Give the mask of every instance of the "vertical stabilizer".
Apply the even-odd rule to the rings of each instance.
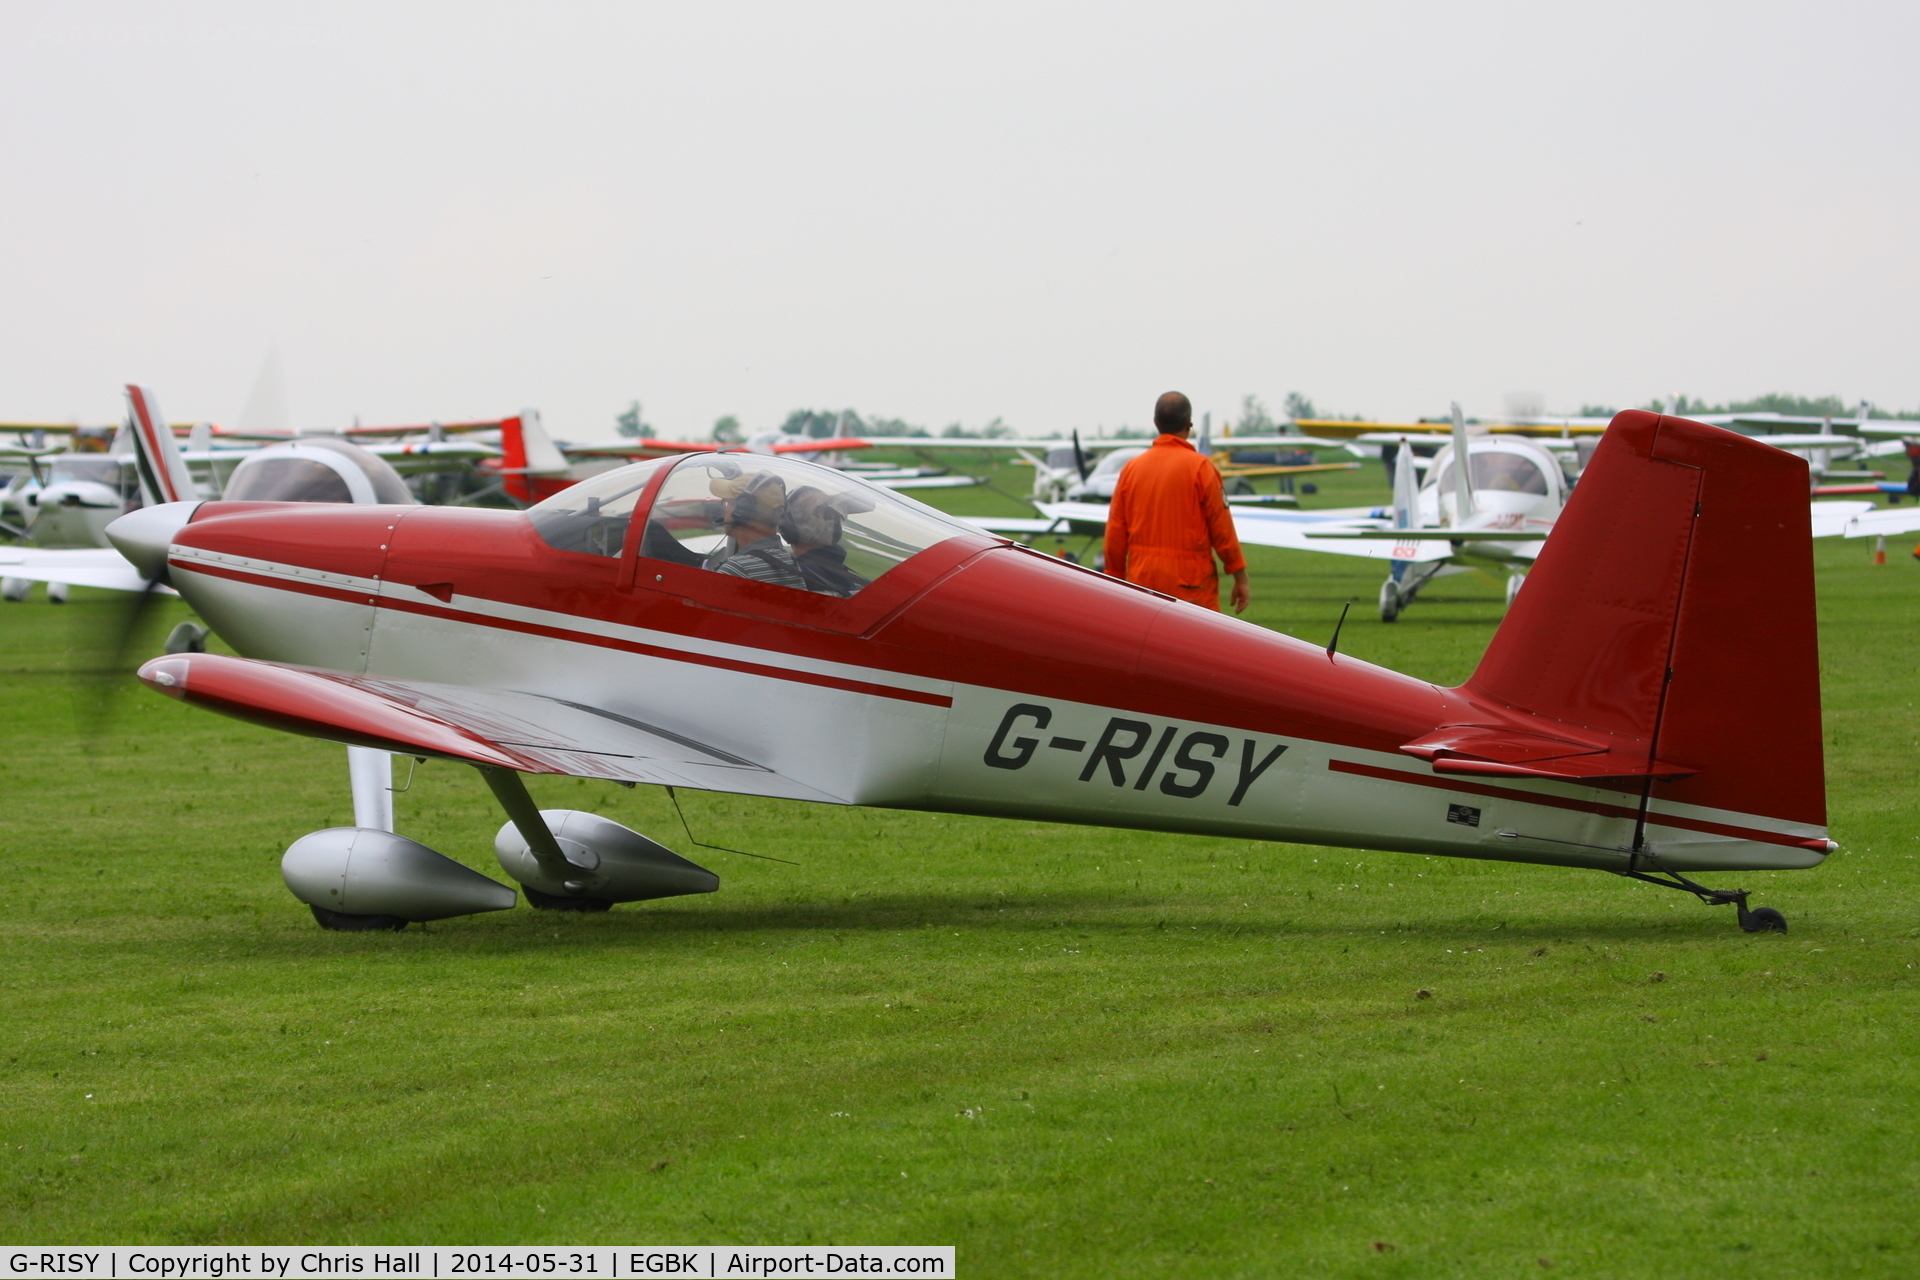
[[[520,414],[503,420],[501,426],[501,442],[505,492],[525,503],[535,499],[535,486],[531,477],[546,475],[555,476],[564,475],[569,467],[566,459],[544,430],[539,413],[536,409],[523,409]]]
[[[1824,827],[1825,803],[1813,569],[1807,514],[1808,471],[1804,459],[1730,431],[1640,410],[1616,415],[1528,578],[1464,692],[1565,726],[1611,736],[1618,747],[1695,771],[1691,777],[1650,784],[1652,798]]]
[[[1462,411],[1458,402],[1452,402],[1450,409],[1452,426],[1453,458],[1452,476],[1455,500],[1455,525],[1464,525],[1475,512],[1472,484],[1469,444]]]
[[[1417,504],[1420,483],[1415,466],[1417,459],[1411,440],[1404,435],[1399,442],[1393,484],[1393,529],[1409,529],[1417,527],[1419,520]]]
[[[133,445],[142,486],[143,500],[147,505],[194,500],[198,497],[187,465],[151,391],[144,387],[130,384],[125,388],[128,404],[127,428]]]

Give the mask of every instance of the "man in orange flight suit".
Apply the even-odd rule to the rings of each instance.
[[[1234,582],[1230,603],[1238,614],[1251,602],[1248,574],[1217,468],[1187,441],[1192,427],[1191,403],[1183,394],[1169,391],[1157,401],[1154,418],[1160,433],[1150,448],[1124,466],[1116,484],[1105,533],[1105,573],[1219,611],[1219,585],[1214,563],[1215,552]]]

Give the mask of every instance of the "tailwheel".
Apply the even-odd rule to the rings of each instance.
[[[1778,910],[1768,907],[1748,908],[1749,890],[1716,890],[1701,885],[1674,871],[1657,870],[1652,874],[1637,870],[1614,872],[1629,878],[1691,893],[1707,905],[1714,906],[1731,904],[1736,906],[1740,928],[1747,933],[1787,933],[1788,929],[1786,918]]]

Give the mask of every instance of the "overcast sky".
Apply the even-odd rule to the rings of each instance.
[[[704,435],[721,413],[766,427],[800,406],[893,415],[933,427],[1001,418],[1021,432],[1144,423],[1158,392],[1179,387],[1218,416],[1300,389],[1326,409],[1390,417],[1445,411],[1631,404],[1676,391],[1719,399],[1781,389],[1919,406],[1920,6],[1910,3],[1342,3],[1245,6],[425,4],[7,3],[0,17],[0,420],[117,420],[121,382],[151,383],[171,418],[237,421],[270,346],[281,351],[295,422],[308,427],[497,415],[532,404],[563,438],[603,437],[632,398],[663,435]]]

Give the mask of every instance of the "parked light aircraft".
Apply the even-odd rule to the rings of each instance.
[[[1475,568],[1496,568],[1506,572],[1508,601],[1513,599],[1566,501],[1569,487],[1559,462],[1538,442],[1521,435],[1469,436],[1456,408],[1452,442],[1431,459],[1422,485],[1412,464],[1396,466],[1393,507],[1293,511],[1232,506],[1236,532],[1243,543],[1318,551],[1383,560],[1390,566],[1380,594],[1380,617],[1389,623],[1436,577]],[[1042,515],[1091,531],[1105,526],[1106,506],[1093,504],[1040,504]],[[1455,467],[1454,460],[1463,454],[1472,460],[1467,468]]]
[[[35,457],[36,472],[44,467],[44,483],[16,483],[7,491],[7,517],[19,512],[21,532],[33,545],[0,547],[0,597],[12,603],[26,599],[34,582],[46,582],[50,601],[63,602],[71,585],[140,592],[147,584],[106,541],[105,526],[132,509],[159,501],[131,417],[105,452],[43,453]],[[355,428],[366,440],[365,445],[328,435],[294,435],[264,447],[212,448],[214,430],[204,422],[192,428],[187,451],[175,450],[184,470],[187,497],[222,497],[228,501],[412,502],[400,472],[415,474],[465,467],[498,454],[490,445],[439,438],[394,443],[383,436],[437,432],[434,428]],[[499,424],[459,424],[467,430]]]
[[[1186,604],[985,535],[859,477],[792,458],[739,454],[656,459],[588,479],[523,512],[436,507],[180,502],[145,508],[116,521],[109,536],[142,572],[171,584],[241,655],[165,655],[140,668],[150,688],[188,704],[308,736],[477,767],[506,812],[494,852],[534,906],[584,910],[717,888],[717,877],[638,833],[588,812],[537,809],[522,774],[547,773],[832,803],[918,809],[1598,868],[1736,905],[1743,929],[1785,929],[1779,913],[1694,882],[1687,873],[1813,867],[1835,846],[1827,839],[1804,461],[1713,427],[1635,411],[1620,415],[1472,679],[1450,690]],[[330,928],[374,928],[512,906],[516,892],[392,831],[390,813],[356,805],[356,825],[301,836],[281,861],[288,887]],[[1750,601],[1767,598],[1767,627],[1753,626]],[[1204,670],[1168,655],[1209,653]]]

